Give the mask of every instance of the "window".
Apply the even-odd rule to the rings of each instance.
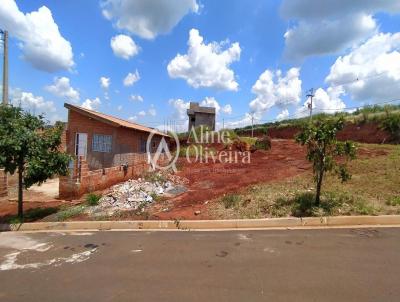
[[[110,135],[93,134],[92,147],[92,151],[99,152],[111,152],[112,148],[112,136]]]
[[[147,141],[142,138],[139,138],[139,152],[142,153],[146,153],[146,147]]]

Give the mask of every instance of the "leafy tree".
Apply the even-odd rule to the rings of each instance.
[[[353,142],[348,141],[344,142],[339,142],[336,137],[337,132],[344,128],[344,119],[342,117],[338,119],[323,119],[310,123],[303,128],[302,132],[297,135],[296,140],[299,144],[307,146],[307,158],[313,165],[313,171],[316,184],[316,191],[315,202],[318,207],[320,203],[320,197],[323,180],[325,173],[332,171],[337,173],[342,182],[349,180],[351,176],[348,172],[346,166],[346,161],[348,160],[354,159],[356,154],[356,148]],[[345,161],[338,161],[338,157],[345,157]]]
[[[28,188],[36,183],[40,184],[54,175],[66,175],[68,172],[69,155],[59,150],[61,142],[62,127],[60,125],[53,127],[46,126],[43,116],[35,116],[17,107],[6,105],[0,105],[0,167],[4,168],[6,172],[11,174],[18,173],[18,215],[21,220],[23,217],[23,189]]]

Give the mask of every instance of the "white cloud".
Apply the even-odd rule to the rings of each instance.
[[[338,58],[331,68],[326,80],[331,86],[343,86],[344,91],[351,96],[352,99],[360,101],[369,101],[376,102],[399,98],[400,92],[400,33],[390,34],[381,34],[376,35],[358,47],[353,48],[347,55]]]
[[[342,111],[346,106],[344,102],[339,98],[345,93],[341,87],[330,87],[325,91],[324,89],[320,88],[317,89],[314,94],[312,106],[313,108],[313,114],[322,113],[333,113]],[[296,113],[297,117],[303,117],[309,115],[309,110],[310,98],[308,98],[302,107],[298,108]]]
[[[135,115],[136,116],[132,116],[128,118],[130,121],[136,121],[137,120],[137,116]]]
[[[156,108],[155,110],[154,105],[151,105],[151,107],[148,111],[148,115],[153,116],[153,117],[156,116]]]
[[[347,48],[373,34],[377,27],[375,20],[371,16],[362,14],[350,15],[340,19],[320,21],[302,21],[295,27],[288,30],[284,35],[286,43],[285,53],[285,57],[294,60],[300,60],[308,56],[316,55],[335,54]]]
[[[372,17],[379,12],[396,13],[400,12],[400,2],[391,0],[354,0],[350,1],[346,0],[286,0],[282,2],[281,13],[285,18],[295,22],[288,30],[285,34],[286,45],[285,52],[285,56],[290,59],[302,59],[308,56],[339,53],[361,42],[370,37],[377,32],[378,28],[377,21]]]
[[[54,78],[54,84],[52,85],[46,86],[45,89],[49,92],[55,95],[60,97],[64,97],[75,102],[79,100],[80,96],[79,92],[70,85],[70,79],[66,77],[64,77],[56,78],[58,77]]]
[[[100,77],[100,80],[99,81],[102,88],[107,90],[109,88],[110,84],[110,78],[104,77]]]
[[[130,98],[131,101],[138,102],[143,102],[143,97],[140,95],[131,95]]]
[[[285,109],[281,111],[277,116],[277,120],[284,120],[288,118],[289,117],[289,113],[288,109]]]
[[[169,105],[173,107],[174,112],[173,114],[174,118],[182,120],[187,119],[187,109],[189,109],[190,102],[185,102],[184,100],[180,99],[170,99],[169,101]]]
[[[217,115],[222,111],[224,113],[229,114],[232,112],[232,108],[230,104],[228,104],[222,107],[221,106],[217,100],[213,97],[205,97],[205,99],[200,102],[200,106],[213,107],[214,107]]]
[[[39,96],[36,96],[29,92],[24,92],[19,89],[13,89],[10,94],[11,98],[11,103],[15,106],[20,106],[24,109],[34,114],[47,113],[45,114],[56,112],[56,107],[52,101],[45,101],[43,97]]]
[[[87,99],[83,102],[82,107],[91,110],[96,110],[101,104],[101,102],[99,98],[97,96],[96,98],[91,100],[92,99]]]
[[[229,104],[226,105],[221,108],[221,111],[226,114],[229,114],[229,116],[232,112],[232,106]]]
[[[61,34],[58,27],[53,18],[51,11],[45,6],[40,7],[38,10],[25,14],[19,10],[18,6],[14,0],[2,0],[0,7],[0,28],[5,28],[9,30],[11,36],[15,37],[22,42],[19,45],[22,50],[24,59],[37,69],[49,72],[53,72],[61,70],[71,70],[74,65],[73,54],[71,44]]]
[[[247,126],[252,124],[252,119],[255,125],[261,118],[261,113],[257,113],[257,112],[253,114],[249,113],[245,113],[244,117],[238,120],[234,121],[229,121],[225,122],[224,127],[227,128],[238,128]]]
[[[109,20],[114,20],[117,28],[126,30],[145,39],[153,39],[159,34],[164,34],[170,32],[187,13],[194,12],[198,12],[199,6],[196,2],[196,0],[148,0],[144,1],[140,0],[105,0],[101,3],[103,15]]]
[[[138,115],[142,117],[146,116],[146,112],[143,110],[139,112],[138,111]]]
[[[132,38],[126,35],[121,34],[116,36],[112,37],[111,42],[110,44],[112,49],[115,56],[128,60],[139,53],[140,49],[132,39]]]
[[[238,91],[238,84],[235,79],[235,73],[229,68],[230,64],[240,59],[241,48],[238,42],[230,44],[226,41],[218,43],[216,42],[205,44],[197,29],[191,29],[189,35],[188,48],[188,53],[184,55],[178,54],[175,58],[171,60],[167,67],[168,72],[170,77],[175,78],[182,78],[186,80],[189,85],[196,88],[205,87],[234,91]],[[228,44],[229,48],[225,47]]]
[[[250,102],[250,107],[253,112],[263,112],[276,105],[280,107],[286,107],[290,105],[296,104],[300,101],[301,95],[301,90],[300,69],[298,68],[291,68],[283,77],[281,70],[273,71],[267,70],[262,73],[252,88],[252,92],[256,94],[256,98]]]
[[[117,108],[118,111],[121,111],[123,108],[122,104],[121,106],[120,104]]]
[[[123,82],[124,86],[131,86],[135,83],[140,80],[140,75],[137,69],[135,72],[136,73],[128,73],[128,75],[124,78]]]
[[[31,113],[36,115],[40,114],[44,115],[45,119],[46,119],[52,123],[62,119],[57,113],[56,107],[53,101],[46,101],[42,96],[36,96],[30,92],[25,92],[20,89],[10,89],[10,95],[11,103],[15,106],[19,106],[25,110]]]

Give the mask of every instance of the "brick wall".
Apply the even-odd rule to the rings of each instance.
[[[76,160],[71,168],[70,176],[60,177],[59,188],[59,196],[66,199],[79,197],[86,193],[105,189],[111,186],[121,182],[140,177],[144,172],[148,170],[149,166],[147,163],[147,154],[129,154],[130,164],[125,168],[121,165],[113,167],[95,170],[90,171],[88,164],[82,157],[80,161]]]
[[[148,133],[131,129],[116,127],[110,124],[93,119],[72,110],[69,110],[68,117],[68,125],[66,133],[67,148],[67,152],[71,154],[75,154],[75,141],[76,133],[85,133],[88,135],[87,148],[87,156],[86,160],[90,170],[95,170],[117,166],[126,163],[128,157],[128,162],[131,153],[140,153],[140,140],[147,141]],[[94,152],[92,149],[93,134],[112,135],[112,152],[108,153],[104,152]],[[161,139],[156,137],[155,137],[154,141]]]

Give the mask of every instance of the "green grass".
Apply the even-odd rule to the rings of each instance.
[[[390,198],[386,201],[386,205],[393,206],[400,206],[400,196],[393,196],[395,197]]]
[[[239,137],[239,140],[246,143],[247,144],[251,146],[256,144],[257,138],[251,137]]]
[[[45,217],[55,213],[59,210],[57,207],[50,207],[46,208],[36,208],[30,209],[25,211],[24,214],[23,222],[33,222],[44,218]],[[13,224],[18,224],[22,222],[16,215],[15,216],[11,216],[7,221],[8,223]]]
[[[221,199],[221,201],[226,209],[233,208],[239,205],[241,201],[241,196],[240,196],[236,194],[230,194],[223,196]]]
[[[102,195],[93,193],[88,193],[90,194],[87,194],[85,199],[88,206],[94,206],[98,205],[100,198],[101,200]]]
[[[73,207],[67,208],[61,211],[56,214],[56,220],[59,221],[64,221],[79,215],[83,213],[86,207],[83,205],[79,205]]]
[[[315,186],[311,172],[311,170],[295,177],[276,182],[255,185],[237,193],[236,200],[249,200],[246,204],[238,202],[232,207],[225,207],[226,201],[220,199],[210,210],[210,215],[216,218],[224,219],[235,218],[258,218],[294,216],[298,217],[311,216],[344,215],[368,215],[391,214],[400,214],[400,146],[386,145],[376,145],[360,144],[359,148],[371,152],[388,152],[388,155],[370,156],[364,155],[349,163],[349,171],[352,175],[352,179],[343,184],[335,175],[327,175],[323,185],[320,207],[316,207],[314,202]]]

